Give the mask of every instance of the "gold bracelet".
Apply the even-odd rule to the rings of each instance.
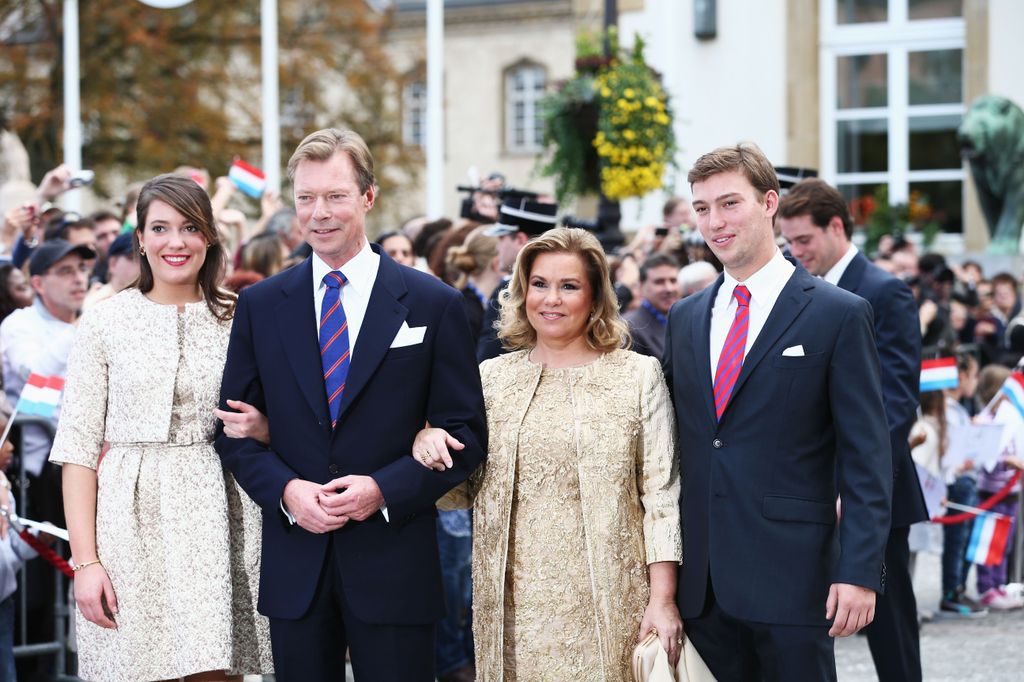
[[[77,573],[84,568],[94,564],[101,564],[101,561],[98,559],[92,560],[81,564],[75,564],[73,567],[73,572]]]

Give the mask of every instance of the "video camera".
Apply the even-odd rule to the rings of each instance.
[[[496,219],[499,206],[505,199],[522,200],[535,200],[539,197],[539,193],[519,189],[503,184],[498,187],[460,185],[456,186],[457,191],[467,193],[466,197],[462,200],[460,208],[460,217],[482,223],[493,223]],[[489,216],[480,212],[479,200],[484,197],[494,198],[494,216]],[[501,177],[502,183],[505,178]],[[493,177],[488,179],[498,179]]]

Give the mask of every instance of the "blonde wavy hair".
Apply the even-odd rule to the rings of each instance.
[[[532,349],[537,343],[536,331],[529,322],[526,311],[526,299],[531,271],[538,256],[550,253],[566,253],[581,257],[593,297],[592,311],[586,327],[585,334],[588,345],[597,351],[608,352],[629,346],[630,340],[628,326],[619,313],[617,299],[610,279],[608,263],[601,245],[593,235],[585,230],[572,228],[554,228],[524,246],[518,255],[509,286],[500,295],[500,317],[497,327],[497,335],[507,350]]]

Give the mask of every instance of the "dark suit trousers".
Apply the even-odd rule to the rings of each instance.
[[[302,618],[294,620],[270,618],[270,631],[277,682],[332,682],[345,679],[345,652],[349,647],[355,682],[434,682],[434,625],[384,625],[367,623],[356,618],[345,599],[334,553],[334,543],[331,541],[310,610]]]
[[[798,626],[757,623],[733,618],[721,609],[716,599],[709,579],[707,599],[704,612],[699,618],[684,619],[684,632],[708,666],[718,682],[754,682],[760,680],[767,682],[837,682],[834,653],[834,640],[828,636],[828,626]]]
[[[891,529],[886,548],[885,560],[886,570],[886,592],[877,597],[874,621],[866,629],[870,648],[880,682],[920,682],[922,678],[917,610],[909,566],[908,527]]]

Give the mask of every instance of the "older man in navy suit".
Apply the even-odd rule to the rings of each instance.
[[[276,676],[280,682],[344,679],[345,650],[349,647],[356,680],[398,682],[433,681],[433,625],[445,612],[435,528],[435,500],[470,475],[486,453],[484,406],[472,339],[460,294],[433,278],[397,264],[366,240],[365,217],[376,200],[372,158],[363,140],[352,131],[329,129],[310,134],[298,147],[288,164],[299,222],[314,253],[304,263],[244,290],[237,304],[222,386],[222,410],[235,398],[263,410],[269,421],[270,447],[218,431],[216,446],[225,465],[264,512],[259,610],[269,617]],[[427,422],[445,429],[465,445],[453,468],[439,473],[418,464],[410,452],[415,435]]]
[[[778,225],[793,254],[811,274],[860,296],[871,304],[890,441],[894,474],[891,528],[886,548],[887,590],[877,601],[875,620],[866,632],[880,682],[919,682],[922,678],[916,604],[909,567],[908,526],[929,518],[908,444],[910,430],[916,418],[921,356],[921,342],[916,304],[908,285],[871,263],[851,242],[852,222],[845,199],[839,191],[818,178],[797,183],[780,202]]]
[[[726,270],[711,287],[676,304],[670,312],[664,367],[676,407],[683,488],[680,501],[685,552],[676,595],[689,639],[720,681],[747,680],[792,681],[836,680],[833,637],[852,634],[872,621],[876,597],[885,587],[883,555],[890,522],[891,462],[870,307],[864,300],[818,280],[785,259],[774,243],[773,224],[779,201],[779,185],[773,167],[754,144],[716,149],[698,159],[689,174],[699,230]],[[842,515],[837,518],[836,499],[842,497]]]

